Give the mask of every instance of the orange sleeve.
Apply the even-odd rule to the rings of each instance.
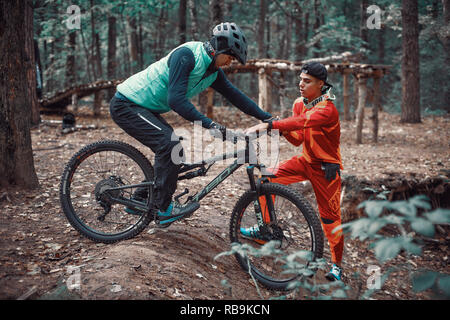
[[[296,146],[300,146],[304,139],[303,129],[299,130],[293,131],[282,131],[283,136],[292,144]],[[302,98],[298,98],[294,101],[292,111],[293,116],[300,116],[301,113],[303,108],[303,100]]]
[[[272,122],[272,128],[280,130],[281,132],[299,130],[305,128],[309,128],[327,126],[335,122],[336,120],[336,115],[335,108],[332,104],[328,104],[316,107],[303,113],[298,116],[292,116],[288,118]]]

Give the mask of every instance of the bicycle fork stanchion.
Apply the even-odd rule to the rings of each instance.
[[[258,179],[255,183],[254,172],[254,168],[257,167],[261,170],[261,167],[258,165],[249,165],[247,168],[247,173],[249,180],[251,190],[255,193],[256,199],[253,203],[259,230],[262,236],[266,236],[272,240],[273,236],[269,229],[269,225],[274,226],[276,223],[276,218],[273,200],[271,196],[261,194],[261,185],[268,182],[267,178]],[[269,217],[268,222],[264,217],[262,210],[263,210],[260,200],[261,195],[266,198],[266,202],[265,207],[268,211]]]

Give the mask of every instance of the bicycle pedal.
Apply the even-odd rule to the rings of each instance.
[[[185,195],[189,193],[189,189],[188,188],[184,188],[186,189],[181,193],[178,195],[174,197],[174,200],[179,203],[178,199]]]

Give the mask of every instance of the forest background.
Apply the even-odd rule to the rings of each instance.
[[[156,233],[152,228],[140,238],[115,246],[100,246],[80,237],[70,226],[62,214],[59,200],[59,184],[64,165],[82,145],[108,137],[137,145],[113,123],[107,110],[109,98],[114,90],[80,98],[77,119],[83,130],[61,132],[61,114],[39,114],[39,98],[52,97],[59,91],[101,80],[121,80],[145,68],[185,41],[208,41],[213,26],[223,21],[235,21],[244,31],[249,41],[249,59],[271,58],[298,62],[349,52],[359,56],[359,63],[389,66],[390,72],[380,80],[381,102],[379,141],[359,143],[353,140],[355,121],[341,120],[341,140],[346,190],[343,202],[347,220],[360,211],[355,208],[370,192],[391,190],[390,200],[406,200],[410,195],[425,191],[432,195],[432,208],[448,208],[449,148],[449,91],[450,15],[449,0],[339,1],[316,0],[294,1],[243,0],[119,1],[93,0],[0,0],[0,249],[0,298],[41,297],[68,279],[66,268],[72,264],[83,265],[81,298],[151,298],[224,298],[219,272],[227,275],[233,285],[234,298],[256,299],[258,295],[249,293],[247,280],[231,258],[213,268],[209,262],[224,249],[225,233],[217,233],[218,226],[225,231],[230,202],[238,193],[236,188],[242,188],[238,177],[231,179],[203,205],[209,216],[199,215],[174,226],[170,233]],[[449,234],[447,225],[437,229],[435,237],[427,242],[422,257],[401,256],[388,262],[402,270],[376,294],[382,299],[430,298],[426,295],[419,295],[401,280],[409,279],[410,267],[448,273]],[[273,114],[284,114],[298,95],[298,73],[290,71],[284,74],[273,72]],[[349,279],[349,285],[356,290],[366,283],[367,275],[364,271],[368,263],[377,263],[375,258],[368,260],[366,247],[350,239],[346,244],[347,274],[360,274],[362,279]],[[231,128],[255,124],[233,108],[221,108],[228,103],[215,95],[214,112]],[[257,102],[259,92],[258,75],[254,73],[228,74],[232,82]],[[339,73],[330,73],[329,80],[334,86],[337,107],[342,113],[343,79]],[[157,256],[161,270],[152,267],[156,257],[149,249],[149,241],[167,254]],[[282,152],[285,159],[299,151],[284,144]],[[312,189],[297,185],[313,202]],[[368,108],[371,108],[370,93],[374,79],[368,79]],[[183,272],[171,267],[179,264],[181,258],[184,262]],[[95,106],[99,101],[104,113],[95,114]],[[411,110],[418,111],[419,117],[408,117]],[[437,273],[432,272],[429,284],[433,285]],[[350,85],[351,95],[356,98],[354,87]],[[220,167],[212,169],[211,175],[219,172]],[[181,124],[173,116],[170,123]],[[33,60],[36,51],[37,70]],[[285,90],[278,90],[283,83]]]
[[[205,41],[209,39],[212,28],[221,21],[234,21],[241,27],[249,40],[249,59],[267,58],[300,61],[313,58],[330,56],[348,51],[361,54],[360,63],[390,65],[392,70],[381,82],[381,103],[385,111],[399,113],[401,109],[402,83],[402,5],[402,1],[347,1],[307,0],[303,1],[231,0],[190,0],[174,1],[138,0],[134,1],[78,0],[36,0],[34,4],[34,34],[39,50],[41,67],[43,71],[43,94],[48,95],[73,85],[89,83],[101,79],[124,79],[166,55],[173,48],[186,41]],[[419,56],[420,64],[418,73],[409,76],[418,78],[419,87],[411,90],[420,90],[420,106],[422,114],[443,115],[449,111],[449,59],[448,0],[419,0],[418,4]],[[255,74],[242,74],[232,79],[234,83],[257,101],[258,91],[258,80]],[[291,98],[298,94],[296,74],[291,73],[286,80],[286,97]],[[330,81],[334,86],[334,92],[338,97],[342,96],[342,75],[330,73]],[[276,110],[282,102],[274,98],[273,106]],[[342,103],[337,106],[342,109]]]

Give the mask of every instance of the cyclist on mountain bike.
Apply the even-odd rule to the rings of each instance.
[[[225,140],[226,128],[208,118],[196,109],[189,99],[210,87],[217,91],[243,112],[260,120],[270,119],[271,115],[263,110],[243,93],[231,84],[220,67],[229,65],[236,58],[241,64],[245,64],[247,59],[247,40],[239,27],[234,23],[225,22],[214,27],[210,40],[205,42],[187,42],[174,49],[166,56],[142,71],[132,76],[117,86],[117,92],[110,102],[110,111],[113,119],[119,127],[152,150],[155,155],[155,205],[158,210],[158,219],[160,226],[166,225],[193,212],[199,208],[199,202],[190,202],[182,206],[171,200],[177,186],[178,173],[180,165],[174,164],[171,158],[172,150],[181,142],[172,140],[173,128],[163,119],[162,114],[172,110],[190,122],[201,121],[202,127],[209,129],[212,135]],[[146,191],[138,189],[133,196],[134,200],[145,201]],[[132,208],[126,208],[127,213],[135,213]]]
[[[340,128],[339,115],[329,91],[332,86],[327,83],[327,70],[321,63],[313,62],[302,66],[299,85],[301,96],[293,103],[293,116],[282,120],[259,124],[246,130],[246,134],[273,129],[278,129],[287,140],[295,146],[300,146],[303,142],[303,154],[286,161],[278,167],[271,170],[276,177],[270,179],[273,183],[289,184],[310,179],[316,197],[323,229],[330,246],[331,258],[333,265],[330,271],[325,277],[330,280],[341,280],[342,272],[341,264],[344,246],[344,240],[342,232],[332,233],[333,229],[341,224],[340,196],[341,192],[341,186],[340,169],[343,169],[340,152]],[[258,239],[258,226],[250,228],[242,229],[241,233],[245,236]]]

